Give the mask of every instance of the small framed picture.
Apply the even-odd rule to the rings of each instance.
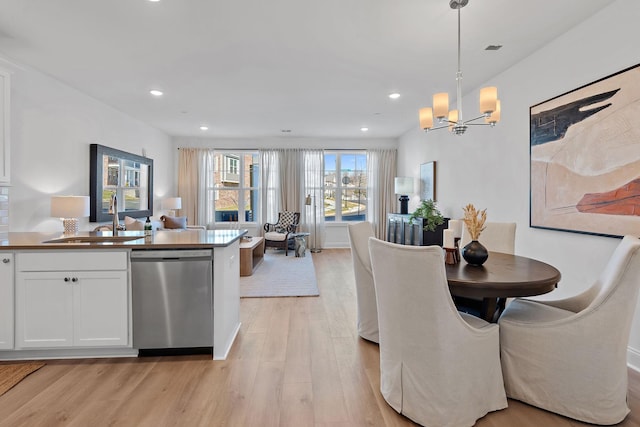
[[[436,200],[436,196],[435,191],[436,187],[435,182],[435,173],[436,161],[420,164],[420,200]]]

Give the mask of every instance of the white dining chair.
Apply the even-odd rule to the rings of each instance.
[[[591,287],[577,296],[555,301],[538,301],[518,298],[508,306],[499,320],[502,364],[506,391],[508,396],[540,408],[588,423],[608,425],[622,421],[629,412],[626,400],[627,392],[627,349],[631,325],[640,287],[640,239],[626,235],[615,250],[603,271]]]
[[[369,238],[374,236],[374,230],[371,222],[366,222],[352,223],[348,223],[348,230],[356,289],[357,313],[357,328],[359,336],[367,340],[378,343],[379,339],[378,322],[378,317],[376,303],[376,298],[371,267],[368,243]]]
[[[499,356],[499,326],[457,311],[450,296],[444,264],[443,248],[436,246],[409,246],[386,242],[370,237],[369,244],[378,311],[380,359],[380,390],[386,402],[396,411],[424,426],[441,427],[470,426],[487,413],[507,407]]]
[[[486,247],[489,252],[500,252],[510,254],[515,254],[515,246],[516,222],[485,222],[485,230],[482,231],[478,240],[482,245]],[[471,241],[469,234],[465,227],[463,227],[462,234],[460,241],[460,250]]]

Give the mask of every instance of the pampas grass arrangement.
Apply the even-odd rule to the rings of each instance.
[[[464,218],[463,220],[472,240],[478,240],[481,233],[485,228],[486,216],[486,209],[478,211],[473,204],[469,204],[463,208],[464,214]]]

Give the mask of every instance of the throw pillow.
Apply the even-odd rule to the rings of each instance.
[[[161,218],[164,224],[164,228],[169,229],[186,229],[187,223],[187,217],[174,217],[163,215]]]
[[[125,215],[124,220],[125,230],[143,230],[144,228],[144,223],[133,218]]]

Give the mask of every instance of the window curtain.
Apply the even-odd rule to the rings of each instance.
[[[281,176],[279,164],[280,150],[260,150],[261,176],[260,187],[261,195],[261,210],[262,216],[259,221],[264,222],[275,223],[278,218],[278,213],[281,209],[280,196],[280,178]]]
[[[397,154],[397,150],[377,149],[367,150],[367,170],[368,184],[367,188],[368,200],[368,219],[372,224],[377,238],[385,240],[386,236],[387,218],[387,213],[394,212],[395,204],[394,183],[394,179],[396,175]]]
[[[301,218],[298,230],[311,233],[308,242],[313,244],[315,229],[318,234],[315,247],[321,248],[324,225],[323,195],[324,171],[324,152],[320,150],[296,149],[268,149],[260,151],[261,165],[261,195],[263,216],[262,221],[272,223],[277,221],[279,211],[289,211],[300,212]],[[307,194],[315,196],[316,204],[315,226],[314,228],[313,203],[308,207],[305,203]]]
[[[304,210],[302,215],[305,219],[304,223],[308,225],[307,231],[310,233],[308,243],[314,249],[321,249],[324,245],[325,226],[324,215],[324,150],[303,150],[304,193],[304,195],[311,195],[311,206],[303,205]]]
[[[205,225],[209,230],[214,228],[215,209],[213,197],[213,191],[209,191],[208,187],[213,185],[213,150],[192,148],[180,148],[178,171],[178,194],[182,199],[182,214],[187,217],[188,224],[193,225]]]

